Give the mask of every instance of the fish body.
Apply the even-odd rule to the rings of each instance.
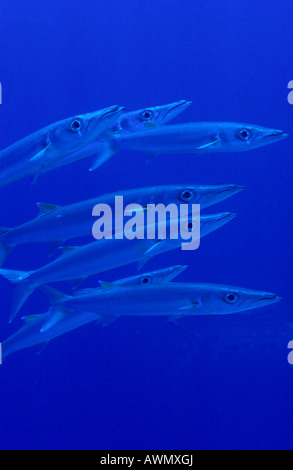
[[[139,262],[141,266],[152,257],[158,254],[178,248],[182,243],[182,238],[161,240],[145,238],[143,239],[129,239],[124,236],[122,239],[114,238],[106,238],[81,246],[72,248],[68,247],[63,255],[50,263],[34,271],[28,272],[24,272],[2,269],[0,270],[0,274],[6,278],[15,285],[15,301],[12,310],[11,319],[13,319],[25,301],[33,291],[36,288],[41,285],[59,281],[68,280],[84,279],[92,275],[120,267],[135,262]],[[200,217],[200,236],[202,237],[222,226],[235,217],[235,214],[227,213],[218,213],[220,214],[205,215]],[[185,220],[182,216],[180,221],[188,232],[187,224],[192,220],[192,216],[187,216]],[[172,221],[169,222],[171,227]]]
[[[72,154],[69,158],[78,160],[92,156],[94,156],[94,160],[90,167],[90,171],[95,170],[108,160],[115,152],[113,149],[110,149],[108,142],[114,135],[128,135],[128,134],[140,131],[147,131],[164,124],[174,118],[180,113],[184,111],[192,103],[187,101],[182,100],[165,105],[141,109],[125,113],[118,118],[109,128],[96,139],[81,149]]]
[[[112,107],[86,114],[69,118],[50,125],[22,139],[1,151],[0,154],[0,187],[29,175],[33,175],[36,180],[41,174],[59,166],[67,164],[66,157],[98,137],[125,109],[117,106]]]
[[[236,152],[249,150],[275,142],[288,136],[284,132],[279,130],[266,128],[260,126],[229,122],[195,122],[164,126],[159,128],[155,128],[147,132],[138,132],[126,135],[114,135],[111,142],[111,147],[116,151],[120,149],[133,150],[151,153],[155,155],[163,153],[186,153],[191,154],[213,152]]]
[[[87,296],[67,296],[58,306],[68,312],[90,311],[104,317],[111,316],[181,316],[216,315],[231,314],[250,310],[279,301],[280,297],[275,294],[222,285],[198,283],[194,284],[169,282],[165,283],[157,283],[144,286],[140,285],[132,286],[118,286],[112,289],[98,290]]]
[[[53,313],[64,312],[61,320],[51,327],[41,331],[48,320],[52,319],[52,310],[44,314],[27,317],[24,326],[2,343],[3,360],[13,352],[38,344],[45,344],[54,338],[95,320],[106,322],[121,316],[165,316],[176,319],[190,316],[234,314],[269,305],[282,300],[276,295],[271,293],[215,284],[189,284],[171,283],[118,286],[112,289],[93,289],[89,295],[65,296],[53,306]]]
[[[94,221],[92,213],[95,206],[102,203],[109,205],[114,213],[115,205],[115,196],[119,195],[123,197],[124,206],[134,203],[139,204],[144,208],[149,204],[157,204],[161,203],[165,205],[171,204],[200,204],[201,210],[221,201],[241,191],[243,187],[231,184],[223,185],[183,185],[176,184],[119,191],[65,206],[59,206],[52,204],[44,204],[38,203],[39,215],[34,219],[14,228],[0,228],[0,267],[14,246],[25,243],[49,242],[55,250],[66,240],[92,235],[92,228]]]
[[[3,355],[4,356],[21,349],[41,343],[45,343],[56,337],[93,321],[98,321],[101,319],[95,313],[79,312],[78,314],[70,316],[66,315],[61,322],[54,323],[54,328],[50,328],[55,312],[54,308],[50,308],[49,311],[43,314],[24,317],[24,326],[9,338],[5,341]],[[96,291],[107,288],[112,288],[116,286],[130,286],[152,284],[165,282],[169,282],[185,270],[188,266],[182,266],[178,265],[133,276],[120,279],[110,283],[103,283],[96,289],[93,288],[76,291],[74,295],[79,297],[84,296],[93,295]],[[64,300],[67,296],[47,286],[43,286],[42,290],[47,296],[52,304],[56,304],[56,298],[59,302]],[[42,329],[42,335],[39,334]]]

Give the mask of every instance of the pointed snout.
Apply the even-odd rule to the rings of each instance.
[[[121,107],[121,106],[116,105],[104,109],[102,110],[100,115],[100,119],[111,118],[117,119],[125,110],[125,107]]]
[[[227,185],[222,185],[214,186],[207,190],[206,197],[207,195],[207,201],[206,205],[211,205],[222,201],[232,196],[245,189],[245,187],[243,186],[232,184],[225,184]]]
[[[275,142],[287,137],[288,137],[288,134],[281,130],[273,129],[267,129],[264,136],[265,138],[270,140],[271,142]]]
[[[283,299],[279,296],[273,293],[262,292],[258,294],[258,299],[257,297],[256,301],[262,303],[260,304],[266,305],[278,302],[282,300]]]
[[[213,215],[205,216],[201,216],[201,235],[205,235],[214,231],[221,227],[236,217],[237,214],[229,212],[224,212],[226,213],[211,214]]]
[[[225,193],[234,194],[239,192],[245,189],[245,186],[243,186],[232,184],[228,184],[224,185],[219,185],[217,188],[217,192],[218,194]]]
[[[167,279],[165,280],[170,281],[175,277],[176,277],[180,274],[185,270],[187,269],[188,265],[179,265],[171,267],[167,278]]]
[[[226,212],[223,213],[215,214],[211,216],[210,222],[218,226],[221,226],[227,223],[231,220],[235,218],[237,215],[236,213]]]
[[[192,103],[191,101],[181,100],[176,102],[166,105],[166,114],[164,120],[164,122],[168,122],[170,120],[174,118],[190,106]]]
[[[115,105],[117,106],[112,106],[90,114],[88,116],[88,128],[91,132],[91,141],[98,137],[101,133],[113,124],[125,110],[125,108]]]

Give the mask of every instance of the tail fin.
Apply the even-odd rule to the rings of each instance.
[[[63,301],[65,298],[69,297],[71,297],[66,294],[50,286],[44,285],[40,285],[39,288],[46,296],[48,299],[51,305],[55,306],[56,305]]]
[[[7,234],[10,230],[10,229],[2,227],[0,227],[0,267],[3,265],[6,259],[13,247],[14,246],[10,246],[5,240],[5,234]]]
[[[14,319],[24,303],[34,290],[34,288],[30,287],[26,279],[32,273],[30,272],[18,271],[14,270],[0,269],[0,274],[15,286],[15,294],[10,316],[9,321],[10,323]]]
[[[67,314],[66,310],[64,310],[60,307],[51,307],[49,311],[49,313],[45,321],[40,330],[41,333],[44,333],[48,331],[63,320]]]

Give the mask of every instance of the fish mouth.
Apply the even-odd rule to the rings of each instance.
[[[167,112],[167,116],[170,114],[172,114],[177,111],[178,113],[183,111],[192,104],[192,101],[181,100],[177,102],[176,102],[171,105],[170,104],[170,108]]]
[[[171,268],[170,267],[170,271],[168,274],[166,278],[166,282],[170,282],[172,280],[184,271],[189,266],[185,265],[178,265]]]
[[[281,301],[282,299],[281,297],[275,294],[267,294],[257,299],[257,302],[261,302],[272,303]]]
[[[269,138],[275,138],[280,139],[288,137],[289,135],[283,131],[279,130],[272,130],[264,137]]]
[[[188,265],[178,265],[171,268],[171,273],[174,274],[176,273],[177,275],[179,274],[188,268]]]
[[[114,113],[117,114],[117,117],[125,111],[125,107],[121,107],[121,106],[116,105],[105,109],[101,114],[100,118],[102,119],[109,115],[111,115],[111,117]]]
[[[221,227],[237,216],[237,214],[228,212],[226,213],[217,214],[209,216],[201,217],[203,224],[201,222],[201,234],[206,235]]]
[[[226,185],[228,186],[219,187],[219,188],[216,192],[216,193],[211,196],[212,198],[224,193],[229,193],[234,194],[232,193],[237,193],[245,189],[245,186],[235,185]]]
[[[245,186],[237,185],[231,185],[227,186],[220,190],[219,193],[224,192],[236,191],[238,191],[236,192],[241,191],[245,189]]]

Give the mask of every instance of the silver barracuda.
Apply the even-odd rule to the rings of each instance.
[[[96,138],[121,115],[124,109],[118,106],[113,106],[98,111],[69,118],[52,124],[26,137],[1,151],[0,154],[0,187],[29,175],[33,175],[35,180],[42,174],[47,172],[56,167],[67,164],[66,160],[66,156],[76,151]]]
[[[146,132],[138,132],[126,135],[113,135],[112,139],[105,151],[110,154],[121,149],[140,151],[155,155],[173,153],[202,154],[210,152],[238,152],[250,150],[270,144],[278,141],[288,136],[283,131],[254,125],[229,122],[194,122],[181,124],[163,126]]]
[[[93,208],[98,204],[108,204],[114,212],[115,206],[115,195],[123,196],[124,205],[135,203],[139,204],[144,208],[149,204],[157,204],[161,203],[166,206],[171,203],[176,205],[183,204],[200,204],[202,209],[222,201],[244,189],[240,186],[231,184],[221,185],[165,185],[120,191],[65,206],[45,203],[38,203],[39,213],[36,218],[14,228],[8,228],[0,227],[0,268],[14,246],[25,243],[49,243],[51,250],[55,250],[67,240],[91,235],[94,221],[92,214]]]
[[[140,239],[136,238],[130,239],[124,236],[123,238],[106,238],[78,247],[66,247],[63,254],[57,259],[37,270],[27,272],[1,269],[0,274],[10,281],[15,287],[15,299],[12,309],[10,320],[12,320],[28,297],[38,286],[54,282],[66,280],[82,280],[92,275],[123,266],[131,263],[138,262],[140,268],[152,257],[161,253],[175,249],[182,245],[182,238],[174,239],[152,239],[148,238]],[[229,213],[218,213],[220,214],[204,215],[200,216],[200,236],[201,238],[224,225],[235,217],[235,214]],[[191,237],[193,230],[196,234],[196,227],[192,226],[190,231],[189,225],[193,220],[191,216],[182,217],[181,216],[180,222],[185,230]],[[170,228],[172,223],[170,219]],[[159,222],[156,227],[160,225]]]
[[[3,354],[3,359],[9,354],[18,350],[44,342],[43,331],[40,335],[40,330],[52,330],[48,334],[45,343],[58,336],[82,326],[93,321],[100,323],[105,326],[111,322],[110,317],[103,320],[94,313],[81,312],[63,320],[61,322],[57,321],[54,328],[50,326],[54,320],[58,317],[58,307],[56,310],[56,304],[68,296],[48,286],[42,286],[42,290],[48,298],[52,305],[48,312],[43,314],[23,317],[24,322],[24,326],[9,338],[5,342]],[[97,291],[101,289],[112,288],[116,286],[142,285],[169,282],[185,270],[187,266],[178,265],[133,276],[117,280],[110,283],[101,282],[101,285],[97,288],[84,289],[74,292],[75,297],[92,295]]]
[[[38,344],[44,344],[56,337],[90,322],[97,320],[101,323],[107,324],[121,316],[166,316],[174,320],[189,316],[212,315],[223,315],[239,313],[267,306],[281,300],[276,294],[224,285],[205,284],[171,283],[118,286],[107,289],[95,289],[88,295],[67,296],[49,287],[47,293],[52,305],[51,310],[44,314],[26,317],[24,326],[2,343],[3,359],[13,352]],[[44,328],[44,324],[54,317],[59,321],[50,328],[47,322],[48,328]]]
[[[142,131],[146,131],[162,125],[174,118],[180,113],[184,111],[192,103],[187,101],[182,100],[165,105],[147,108],[125,113],[119,117],[117,121],[95,140],[73,154],[67,158],[73,161],[93,156],[94,158],[89,170],[92,171],[96,169],[108,160],[115,152],[115,151],[108,152],[109,146],[108,141],[115,135],[126,135],[135,132]]]

